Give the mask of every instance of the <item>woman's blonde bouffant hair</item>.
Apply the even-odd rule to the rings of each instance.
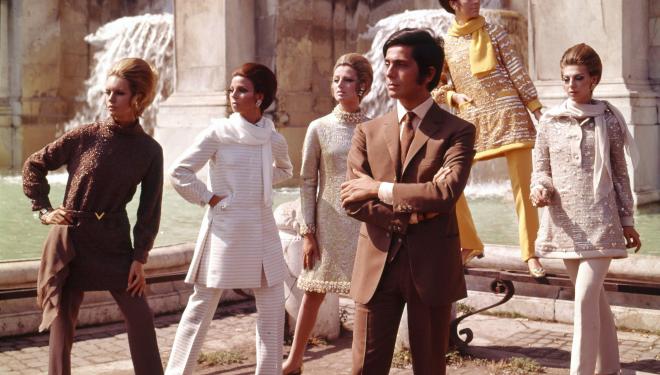
[[[113,76],[127,80],[133,97],[131,104],[135,112],[136,116],[140,116],[144,111],[153,101],[155,97],[158,78],[158,74],[153,66],[144,60],[139,58],[123,58],[114,64],[108,73],[108,77]]]
[[[333,69],[333,73],[339,66],[348,66],[356,71],[359,84],[358,86],[364,85],[364,89],[362,93],[358,92],[358,95],[361,101],[369,92],[373,81],[373,71],[370,63],[363,55],[356,53],[349,53],[341,56],[337,60]]]

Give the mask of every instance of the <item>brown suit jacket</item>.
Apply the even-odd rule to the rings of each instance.
[[[441,109],[434,103],[417,129],[406,160],[401,169],[399,127],[396,111],[358,125],[354,134],[348,158],[347,180],[356,178],[353,169],[366,173],[378,181],[395,183],[393,191],[393,205],[386,204],[377,199],[348,204],[345,208],[348,214],[362,222],[352,277],[351,296],[356,302],[366,304],[373,297],[385,266],[389,249],[401,241],[407,246],[413,282],[423,302],[429,305],[446,305],[466,296],[466,288],[460,256],[460,246],[458,228],[454,207],[467,182],[474,154],[475,126]],[[425,213],[435,212],[440,215],[416,224],[409,224],[412,212]],[[433,182],[433,177],[442,166],[451,168],[450,174],[438,184]]]

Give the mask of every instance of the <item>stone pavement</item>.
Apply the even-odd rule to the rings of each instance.
[[[571,326],[564,324],[505,318],[486,315],[476,315],[465,320],[460,327],[474,330],[474,340],[470,345],[469,354],[474,357],[498,361],[516,356],[532,358],[543,366],[546,374],[566,374],[570,356]],[[255,309],[252,300],[219,307],[203,347],[203,353],[221,352],[228,358],[242,358],[242,363],[209,365],[207,361],[199,365],[196,374],[252,374],[254,370]],[[129,375],[133,373],[123,323],[78,329],[72,357],[73,374]],[[47,369],[48,335],[37,335],[0,339],[0,375],[44,374]],[[346,312],[343,332],[340,338],[329,343],[319,342],[307,351],[304,373],[326,375],[349,374],[351,355],[352,301],[342,298],[341,305]],[[620,352],[625,374],[660,374],[660,335],[619,331]],[[157,333],[163,361],[167,360],[180,316],[176,314],[156,317]],[[493,365],[492,361],[467,360],[449,369],[448,374],[500,374],[510,373]],[[412,374],[411,368],[397,369],[393,368],[390,374]]]

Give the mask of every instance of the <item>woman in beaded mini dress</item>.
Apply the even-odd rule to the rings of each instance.
[[[301,175],[301,197],[302,213],[301,234],[303,238],[303,270],[296,285],[305,292],[301,303],[290,353],[283,366],[283,374],[297,374],[301,372],[304,351],[326,293],[349,293],[352,270],[360,223],[346,215],[340,200],[340,186],[346,177],[347,156],[356,124],[369,120],[360,107],[360,102],[369,91],[373,78],[372,68],[366,58],[356,53],[350,53],[340,57],[335,64],[331,88],[333,97],[338,103],[331,113],[310,123],[304,142]]]
[[[574,332],[571,356],[570,373],[574,375],[618,374],[620,368],[616,326],[602,285],[612,259],[627,257],[626,248],[641,247],[639,235],[633,227],[633,200],[625,156],[625,150],[630,156],[634,166],[638,158],[632,137],[620,112],[608,102],[592,99],[592,94],[601,77],[602,65],[598,54],[586,44],[578,44],[565,51],[560,63],[564,88],[569,98],[558,106],[547,111],[540,120],[533,156],[534,166],[531,187],[531,200],[538,207],[548,206],[543,216],[536,243],[536,254],[542,257],[563,259],[567,271],[575,287],[574,316]]]

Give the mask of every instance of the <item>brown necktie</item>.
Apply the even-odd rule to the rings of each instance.
[[[415,112],[407,112],[403,118],[403,127],[401,137],[401,141],[400,145],[401,149],[401,165],[403,166],[405,163],[406,157],[411,144],[414,137],[414,132],[413,121],[415,117]]]

